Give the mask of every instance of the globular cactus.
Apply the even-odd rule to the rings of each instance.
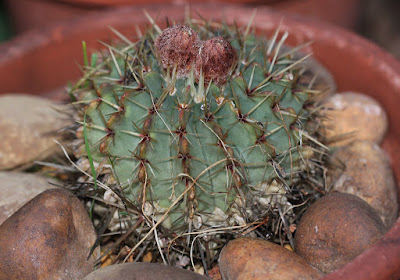
[[[87,67],[84,78],[71,91],[78,104],[82,104],[79,125],[85,128],[85,138],[93,159],[98,165],[97,171],[110,188],[150,221],[160,221],[165,230],[176,235],[202,230],[215,226],[243,225],[247,223],[261,220],[272,215],[279,216],[277,209],[290,220],[292,202],[308,192],[301,193],[302,178],[316,174],[312,160],[320,149],[312,131],[307,130],[314,123],[316,92],[299,83],[299,61],[293,60],[293,52],[284,53],[281,46],[287,34],[278,42],[276,35],[271,41],[262,40],[251,33],[225,27],[215,28],[190,21],[187,25],[174,25],[161,32],[156,25],[151,28],[134,44],[124,37],[121,43],[111,47],[101,57],[94,56],[91,67]]]

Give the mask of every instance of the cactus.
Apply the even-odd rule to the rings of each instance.
[[[293,220],[292,204],[307,193],[301,181],[306,176],[317,176],[313,159],[318,157],[321,147],[310,128],[315,126],[315,101],[318,94],[300,82],[301,69],[299,65],[306,57],[294,61],[294,51],[282,52],[282,45],[287,36],[286,32],[279,40],[278,31],[269,42],[259,38],[249,31],[222,25],[214,26],[190,20],[184,24],[171,26],[163,31],[154,23],[138,41],[133,42],[117,32],[122,40],[104,52],[92,55],[91,65],[86,67],[84,76],[74,87],[71,92],[79,112],[79,131],[85,130],[85,138],[80,132],[76,155],[85,159],[88,151],[96,164],[97,177],[129,207],[139,213],[152,225],[162,226],[165,236],[174,236],[224,226],[243,226],[274,216],[282,215],[290,224]],[[84,141],[89,149],[84,149]]]

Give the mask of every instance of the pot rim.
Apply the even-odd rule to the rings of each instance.
[[[291,39],[289,43],[293,44],[313,40],[314,44],[312,50],[315,54],[316,59],[322,61],[324,53],[322,47],[345,48],[352,54],[361,56],[368,59],[368,63],[387,76],[393,78],[384,80],[382,85],[392,89],[395,97],[400,98],[400,63],[390,54],[371,42],[351,32],[335,26],[315,20],[275,11],[266,7],[259,7],[255,16],[253,25],[257,23],[256,29],[262,33],[270,33],[283,18],[281,30],[289,32]],[[90,13],[82,17],[72,19],[41,30],[33,30],[21,35],[10,41],[0,45],[0,65],[11,61],[19,57],[24,53],[28,53],[41,46],[50,44],[51,41],[57,40],[99,27],[99,18],[104,22],[118,29],[118,25],[128,24],[122,20],[145,9],[155,18],[162,19],[169,15],[178,21],[183,19],[185,6],[177,5],[147,5],[143,6],[132,6]],[[393,279],[400,274],[400,217],[389,231],[371,247],[345,266],[327,275],[323,279]],[[189,7],[208,18],[219,19],[225,18],[229,23],[234,19],[238,25],[246,25],[254,10],[250,7],[225,4],[194,4]],[[394,140],[389,143],[384,142],[383,146],[390,154],[393,164],[400,161],[400,146]],[[145,17],[141,14],[129,19],[129,25],[140,24]],[[367,88],[363,91],[378,99],[380,92],[373,92]],[[392,130],[391,139],[400,139],[400,131]],[[346,85],[338,82],[339,91],[350,90]],[[397,165],[397,185],[400,186],[400,165]],[[337,73],[346,81],[345,73]],[[390,145],[394,145],[397,147],[392,149]]]
[[[113,6],[134,5],[143,5],[145,2],[145,0],[117,0],[113,1],[107,0],[55,0],[58,2],[62,2],[62,3],[88,7],[88,6],[93,7],[109,7]],[[253,4],[264,4],[276,2],[279,0],[220,0],[220,2],[224,2],[234,4],[246,4],[244,3]],[[197,5],[201,0],[178,0],[180,1],[169,0],[170,4],[174,5],[175,4],[181,5],[182,4],[187,4],[194,3]],[[157,4],[165,5],[167,1],[163,0],[153,0],[152,3]],[[203,0],[205,2],[211,2],[214,0]]]

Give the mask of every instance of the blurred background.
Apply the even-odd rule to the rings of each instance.
[[[251,6],[266,5],[278,10],[282,10],[286,12],[299,14],[331,23],[355,32],[373,41],[400,59],[400,0],[394,0],[271,0],[218,0],[222,2],[240,3]],[[197,1],[193,0],[122,0],[0,0],[0,43],[10,39],[31,29],[44,27],[69,18],[81,16],[88,12],[113,8],[115,6],[129,4],[167,3],[200,2],[212,2],[212,0]]]

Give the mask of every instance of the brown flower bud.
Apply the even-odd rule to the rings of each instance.
[[[227,40],[221,37],[214,37],[204,42],[200,48],[199,52],[196,59],[195,69],[196,79],[199,80],[201,71],[204,76],[204,81],[207,82],[212,81],[217,84],[223,84],[226,82],[226,78],[232,69],[237,59],[237,55],[235,50]]]
[[[180,77],[188,74],[193,64],[199,48],[199,38],[197,33],[187,26],[181,25],[175,25],[166,29],[156,38],[154,46],[159,62],[164,69],[170,69],[171,72],[176,65],[177,68],[177,73]]]

